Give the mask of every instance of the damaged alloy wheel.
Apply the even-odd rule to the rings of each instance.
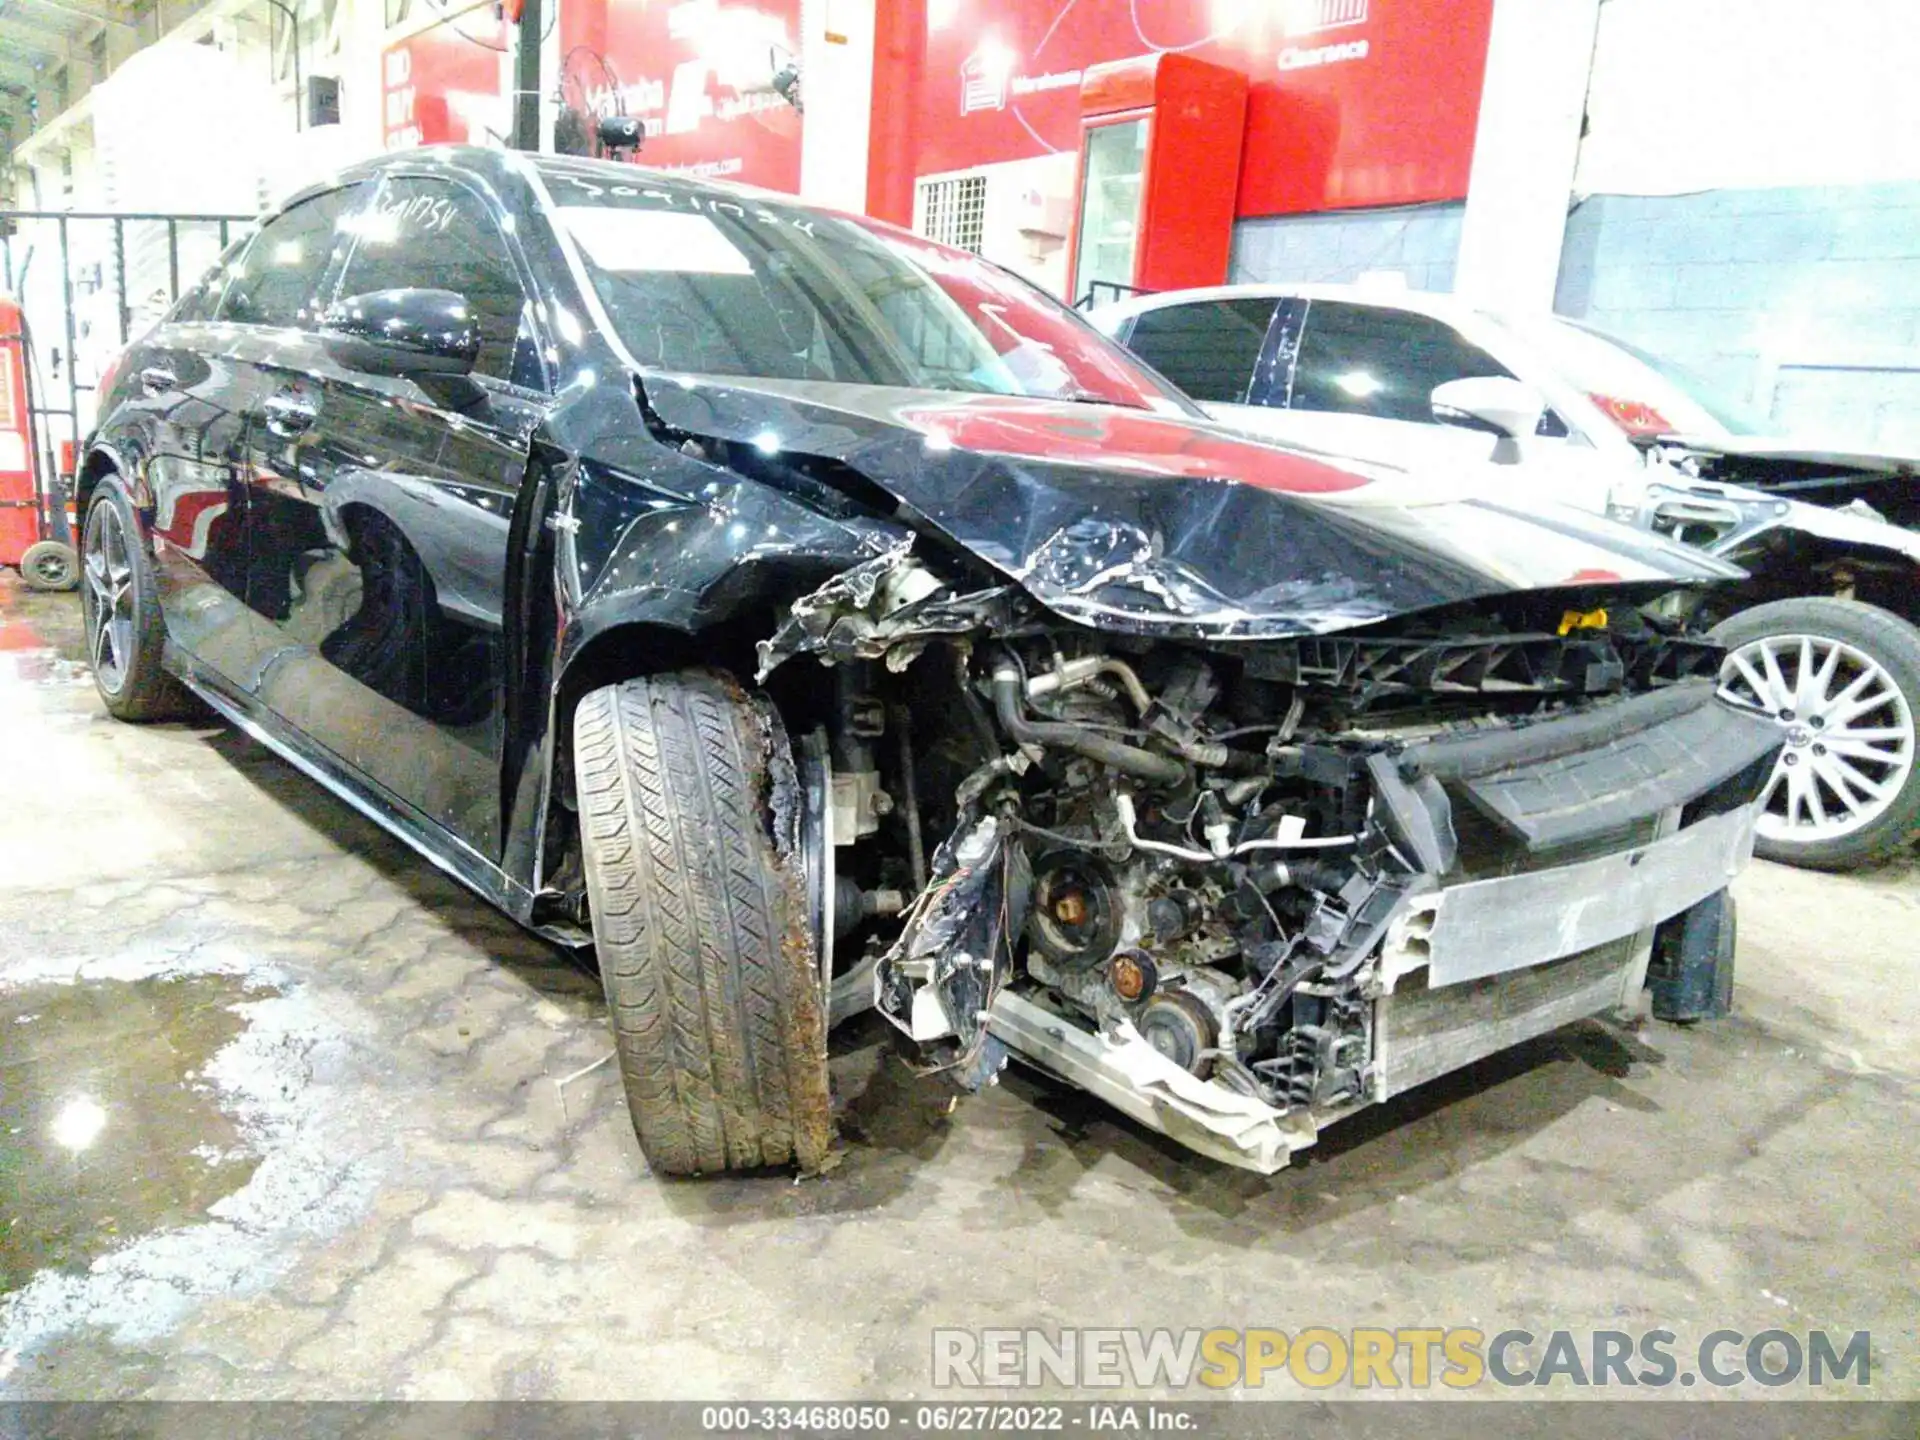
[[[623,682],[588,693],[574,715],[574,760],[592,924],[631,1118],[650,1166],[662,1174],[687,1175],[796,1163],[805,1171],[820,1167],[831,1139],[824,1028],[818,964],[798,854],[797,784],[786,734],[770,704],[717,673],[694,671]]]

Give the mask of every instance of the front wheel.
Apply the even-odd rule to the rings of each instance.
[[[809,1171],[822,1167],[831,1137],[823,1000],[797,845],[797,785],[785,731],[771,705],[716,672],[691,671],[610,685],[587,694],[576,711],[573,730],[575,778],[592,925],[631,1117],[649,1165],[659,1173],[686,1175],[794,1163]]]
[[[1916,764],[1916,715],[1920,715],[1920,630],[1890,612],[1858,602],[1812,596],[1773,602],[1736,614],[1713,632],[1729,649],[1720,680],[1721,695],[1732,704],[1769,715],[1785,731],[1786,745],[1761,795],[1755,852],[1770,860],[1828,871],[1854,868],[1892,855],[1920,834],[1920,764]]]

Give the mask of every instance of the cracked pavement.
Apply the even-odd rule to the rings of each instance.
[[[1911,870],[1840,879],[1759,866],[1744,880],[1737,1016],[1691,1029],[1583,1024],[1509,1053],[1331,1130],[1297,1167],[1267,1180],[1209,1163],[1030,1073],[959,1106],[897,1065],[874,1024],[836,1036],[834,1074],[842,1162],[828,1174],[664,1183],[648,1175],[626,1120],[596,981],[244,738],[212,724],[130,727],[109,721],[70,654],[73,598],[0,595],[0,726],[12,801],[0,843],[0,1112],[42,1117],[2,1125],[0,1397],[75,1399],[926,1398],[933,1327],[1475,1325],[1484,1328],[1871,1329],[1875,1396],[1918,1397],[1915,1294],[1920,1292],[1916,931],[1920,894]],[[80,1095],[101,1095],[98,1140],[68,1155],[37,1142],[43,1113],[66,1117]]]

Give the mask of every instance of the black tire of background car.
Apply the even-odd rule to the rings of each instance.
[[[799,864],[778,835],[770,795],[797,794],[786,736],[771,706],[720,674],[695,671],[624,682],[588,693],[576,710],[573,729],[575,777],[592,924],[631,1118],[648,1162],[659,1174],[686,1175],[796,1163],[806,1172],[822,1168],[831,1136],[823,999],[805,917]]]
[[[19,567],[22,578],[30,588],[41,591],[71,591],[78,585],[80,576],[78,555],[71,546],[57,540],[42,540],[28,547],[21,556]]]
[[[159,604],[154,567],[132,507],[116,479],[101,481],[91,501],[83,534],[83,549],[102,509],[116,509],[127,540],[127,552],[132,573],[132,640],[122,685],[111,693],[95,673],[96,689],[109,713],[122,721],[141,722],[178,717],[190,710],[191,703],[182,686],[163,669],[164,622]],[[91,587],[82,586],[82,604],[86,633],[91,643],[96,618]]]
[[[1730,649],[1773,635],[1809,634],[1837,640],[1856,647],[1882,666],[1904,696],[1912,714],[1920,718],[1920,630],[1895,614],[1862,602],[1822,597],[1805,597],[1772,602],[1735,614],[1714,629],[1713,636]],[[1891,857],[1920,836],[1920,762],[1910,768],[1898,797],[1876,820],[1854,832],[1827,841],[1794,843],[1758,839],[1755,850],[1763,858],[1804,868],[1839,871],[1857,868]]]

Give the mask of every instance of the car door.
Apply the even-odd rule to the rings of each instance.
[[[351,351],[317,332],[302,337],[249,419],[246,448],[257,515],[251,605],[277,625],[281,643],[258,691],[264,704],[388,802],[398,802],[456,837],[485,859],[498,860],[501,834],[502,628],[508,534],[532,433],[547,404],[547,380],[518,248],[483,194],[443,175],[390,175],[356,227],[353,243],[328,289],[341,298],[400,288],[444,289],[463,295],[478,321],[483,345],[471,379],[403,378],[355,369]]]
[[[193,638],[187,621],[225,602],[237,607],[245,586],[244,497],[232,469],[239,424],[232,411],[231,369],[222,358],[210,324],[225,284],[227,256],[221,266],[184,294],[158,326],[128,346],[112,367],[113,406],[100,436],[143,481],[151,499],[150,528],[162,611],[183,646]]]
[[[256,688],[259,667],[277,643],[277,633],[250,608],[253,517],[242,450],[246,423],[269,370],[290,334],[311,320],[313,297],[331,263],[340,225],[363,192],[350,185],[299,199],[231,252],[224,264],[144,343],[129,353],[121,386],[137,387],[138,401],[158,418],[147,472],[153,507],[153,547],[161,605],[172,642],[189,655],[202,674],[243,695]]]

